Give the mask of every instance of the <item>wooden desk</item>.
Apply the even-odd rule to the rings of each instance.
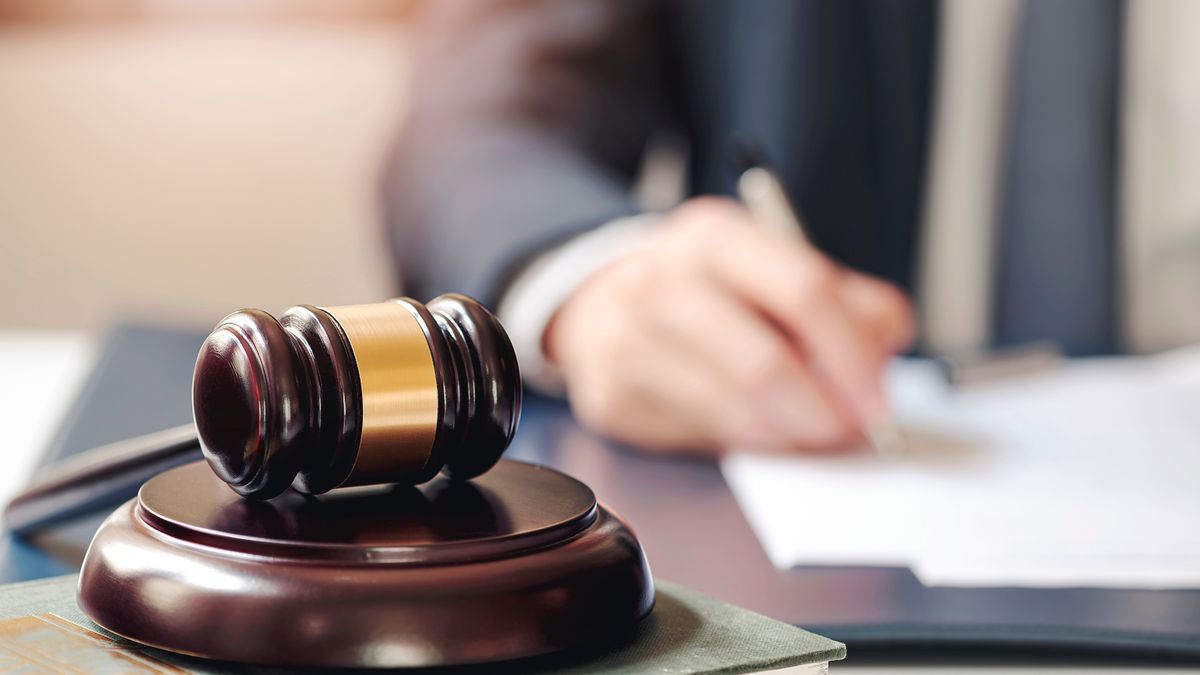
[[[1182,653],[1190,649],[1195,663],[1200,657],[1200,591],[1140,591],[1068,589],[971,589],[925,588],[905,569],[812,568],[781,572],[770,564],[713,461],[654,457],[606,443],[580,429],[561,402],[530,396],[510,457],[552,465],[587,482],[605,504],[625,516],[643,542],[654,574],[765,614],[810,628],[850,643],[851,664],[837,667],[840,673],[862,663],[894,663],[936,649],[937,663],[924,661],[909,667],[922,670],[980,662],[977,647],[991,647],[982,658],[987,661],[1043,649],[1083,651],[1101,655],[1131,651],[1129,639],[1140,638],[1143,644],[1126,666],[1154,661],[1154,648]],[[107,400],[106,406],[145,406],[146,416],[125,418],[124,433],[130,436],[187,420],[189,391],[173,382],[190,377],[191,361],[202,335],[135,330],[124,337],[124,350],[144,355],[151,345],[162,362],[157,368],[121,369],[120,401]],[[0,557],[0,578],[6,581],[56,574],[76,566],[101,515],[27,542],[5,539]],[[117,428],[98,429],[96,443],[108,441]],[[1060,663],[1062,658],[1042,653],[1036,664]],[[81,444],[81,434],[69,434],[59,442]],[[836,517],[837,504],[830,504],[828,513],[814,517]],[[1097,666],[1091,661],[1081,667],[1093,672]],[[5,426],[20,422],[6,415]],[[1159,637],[1146,643],[1148,632]]]

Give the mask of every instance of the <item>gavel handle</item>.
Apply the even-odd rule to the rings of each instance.
[[[6,505],[3,517],[6,528],[16,535],[26,535],[53,524],[104,508],[114,506],[134,496],[145,481],[164,470],[202,458],[195,426],[190,424],[121,441],[89,450],[49,466],[35,476],[33,482]]]

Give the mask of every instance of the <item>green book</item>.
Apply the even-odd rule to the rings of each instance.
[[[710,598],[673,584],[659,581],[656,608],[626,642],[583,653],[567,653],[518,661],[436,671],[443,672],[584,673],[737,673],[787,669],[787,673],[826,673],[829,661],[845,658],[845,645],[761,615]],[[145,647],[110,634],[83,616],[75,603],[77,575],[68,575],[0,587],[0,672],[245,673],[262,674],[285,671],[194,658]]]

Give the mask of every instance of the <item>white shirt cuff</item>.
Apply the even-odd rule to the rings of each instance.
[[[640,249],[649,238],[650,230],[659,218],[658,214],[642,214],[612,221],[539,255],[519,273],[502,297],[497,314],[512,341],[525,383],[542,394],[563,395],[565,391],[563,379],[558,369],[548,361],[542,349],[544,331],[559,307],[591,276],[613,262]]]

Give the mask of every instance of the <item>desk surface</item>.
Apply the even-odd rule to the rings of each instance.
[[[1038,647],[1117,648],[1155,632],[1161,645],[1179,649],[1192,644],[1200,655],[1200,592],[1066,589],[979,589],[925,588],[905,569],[804,568],[782,573],[770,564],[713,461],[650,456],[606,443],[580,429],[562,403],[530,396],[510,457],[548,464],[586,481],[602,501],[627,518],[642,541],[655,574],[733,603],[845,640],[851,647],[852,663],[838,668],[838,672],[853,672],[854,664],[918,657],[924,647],[937,645],[942,656],[906,666],[914,671],[958,667],[964,659],[981,663],[965,649],[996,643],[981,662]],[[167,361],[122,374],[121,390],[139,401],[115,402],[145,411],[101,431],[96,443],[111,441],[103,433],[131,435],[177,424],[189,418],[187,379],[199,335],[134,330],[124,341],[152,341],[156,357]],[[21,362],[37,370],[36,361],[57,374],[63,399],[46,396],[19,400],[8,377],[0,380],[5,404],[0,429],[22,429],[26,447],[7,447],[5,455],[35,453],[48,432],[26,429],[33,422],[57,425],[64,399],[73,397],[81,372],[89,367],[86,344],[73,337],[16,336],[0,334],[0,364]],[[100,515],[25,542],[6,537],[0,540],[0,580],[7,581],[64,573],[77,567]],[[1138,650],[1144,653],[1125,664],[1144,664],[1154,651],[1153,640]],[[148,345],[125,344],[144,363]],[[70,453],[79,436],[54,441]],[[1060,662],[1054,672],[1069,672],[1072,661]],[[1076,667],[1092,671],[1097,667],[1091,662]],[[169,393],[153,383],[170,382]],[[1050,655],[1036,661],[1047,666]]]

